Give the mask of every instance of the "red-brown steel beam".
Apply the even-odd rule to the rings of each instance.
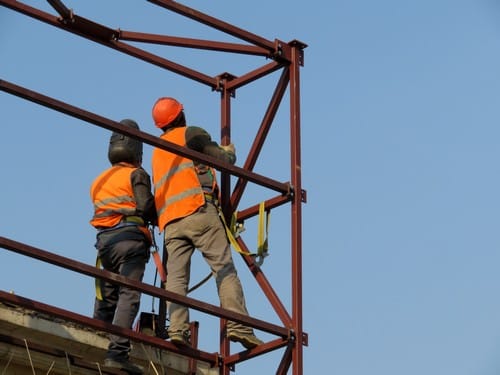
[[[152,146],[160,148],[189,158],[194,160],[203,162],[218,169],[232,174],[238,176],[242,176],[255,183],[279,192],[286,195],[290,190],[289,184],[279,182],[255,173],[249,172],[242,168],[222,162],[212,157],[166,141],[142,131],[131,128],[114,121],[47,96],[0,79],[0,90],[4,91],[41,105],[58,111],[87,122],[112,131],[116,131],[128,136],[138,139]]]
[[[249,350],[234,354],[223,357],[223,364],[228,367],[233,368],[235,364],[248,360],[275,350],[283,347],[288,345],[288,341],[281,339],[277,339],[261,345],[249,352]]]
[[[199,327],[199,323],[197,322],[191,322],[190,325],[190,341],[193,348],[197,348],[198,346]],[[197,362],[195,358],[191,358],[189,362],[189,371],[190,371],[189,375],[196,375],[197,371]]]
[[[283,68],[283,64],[276,62],[271,62],[261,67],[247,73],[239,77],[234,77],[234,79],[226,84],[228,84],[227,89],[234,91],[236,89],[252,82]]]
[[[0,5],[2,5],[13,10],[46,23],[53,24],[54,26],[58,26],[58,17],[52,15],[23,3],[16,0],[0,0]]]
[[[254,257],[250,255],[242,254],[241,255],[244,261],[253,275],[272,306],[285,327],[292,327],[292,320],[287,310],[268,280],[260,267],[255,261]],[[251,253],[241,236],[236,239],[242,251],[246,253]]]
[[[302,293],[302,204],[301,157],[300,110],[300,67],[303,62],[302,55],[304,46],[298,43],[292,47],[292,55],[293,59],[290,68],[290,138],[291,160],[291,169],[290,173],[292,182],[295,192],[292,202],[291,209],[291,249],[292,267],[291,271],[292,279],[292,314],[293,328],[296,339],[295,345],[292,352],[292,375],[301,375],[303,367],[303,347],[304,343],[303,336]]]
[[[283,355],[277,370],[275,375],[285,375],[287,374],[292,361],[292,356],[294,344],[293,342],[288,342],[287,347]]]
[[[220,86],[220,134],[221,144],[226,145],[231,144],[231,102],[232,92],[227,89],[226,82],[234,78],[229,74],[224,74],[219,78]],[[221,209],[226,221],[229,222],[231,212],[233,211],[230,206],[231,175],[222,171],[220,184],[221,190]],[[223,359],[230,354],[230,349],[229,342],[226,335],[221,335],[222,340],[220,340],[220,352]],[[226,332],[227,326],[227,319],[222,318],[220,321],[221,332]],[[220,375],[229,375],[230,371],[230,368],[226,366],[221,366],[220,371]]]
[[[220,117],[221,121],[220,126],[220,139],[222,145],[227,145],[231,143],[231,104],[232,92],[226,88],[226,82],[231,80],[233,76],[225,72],[219,79],[221,85],[220,96]],[[222,210],[227,222],[230,222],[230,216],[233,210],[230,204],[231,183],[231,175],[222,171],[220,184],[221,190],[221,202]]]
[[[269,57],[269,53],[267,49],[255,46],[224,42],[177,37],[155,34],[127,31],[120,29],[118,37],[121,40],[164,45],[189,48],[241,54],[264,56]]]
[[[285,92],[289,81],[289,74],[288,69],[284,69],[280,78],[274,91],[267,109],[251,148],[243,167],[245,170],[252,171],[255,165],[266,138]],[[231,198],[232,206],[237,207],[240,201],[248,181],[244,179],[239,178],[236,184]]]
[[[150,2],[192,19],[209,26],[222,32],[266,49],[275,54],[276,45],[271,41],[237,27],[191,8],[190,8],[172,0],[147,0]]]
[[[47,0],[48,3],[60,14],[63,19],[68,19],[72,17],[72,10],[66,7],[64,3],[61,2],[63,1],[57,0]]]
[[[74,271],[79,273],[133,289],[154,297],[166,299],[208,314],[214,316],[223,317],[285,338],[289,336],[288,329],[257,319],[238,313],[234,312],[185,296],[180,295],[154,286],[126,278],[118,274],[99,269],[94,266],[86,264],[31,246],[0,236],[0,247],[29,257],[43,261],[62,268]]]
[[[209,76],[195,70],[191,69],[167,59],[158,56],[140,49],[118,41],[112,41],[108,43],[108,47],[109,47],[137,58],[185,77],[206,85],[215,91],[217,87],[215,78]]]
[[[236,220],[238,222],[242,222],[247,219],[255,216],[259,214],[260,204],[256,204],[245,209],[239,210],[237,211]],[[278,207],[291,201],[292,196],[279,196],[264,201],[264,210],[269,211],[272,209]]]
[[[219,338],[220,346],[221,360],[220,366],[219,375],[229,375],[233,369],[229,366],[224,366],[224,359],[230,355],[230,343],[227,337],[227,319],[221,318],[220,321],[220,340]]]

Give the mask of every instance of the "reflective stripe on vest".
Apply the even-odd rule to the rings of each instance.
[[[121,166],[113,166],[99,175],[94,181],[90,190],[90,194],[94,207],[94,215],[90,223],[95,227],[102,227],[106,228],[115,226],[121,221],[124,216],[134,215],[136,211],[136,203],[134,197],[131,181],[131,174],[137,168]]]
[[[152,156],[152,176],[154,187],[155,202],[158,215],[158,226],[161,233],[164,229],[165,225],[172,221],[189,215],[193,213],[205,204],[205,198],[192,160],[170,152],[158,148],[154,148]],[[162,135],[161,139],[186,147],[185,135],[186,127],[175,128]]]

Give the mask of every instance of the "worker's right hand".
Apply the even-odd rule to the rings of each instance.
[[[235,154],[235,148],[234,144],[230,143],[230,144],[223,146],[224,145],[219,146],[227,152],[231,152],[229,153]]]

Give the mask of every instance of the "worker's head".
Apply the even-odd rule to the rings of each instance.
[[[178,126],[181,125],[185,125],[185,119],[183,109],[183,105],[175,99],[170,97],[162,97],[157,100],[154,105],[152,109],[152,114],[156,127],[160,128],[164,130],[168,127]]]
[[[113,132],[110,138],[108,153],[108,158],[111,164],[115,164],[121,162],[125,162],[137,165],[142,164],[143,146],[142,142],[136,139],[129,137],[117,132]],[[128,127],[140,130],[139,129],[139,125],[133,120],[129,119],[125,119],[119,122]]]

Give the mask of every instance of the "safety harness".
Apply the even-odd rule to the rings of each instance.
[[[141,217],[137,216],[125,216],[119,224],[109,228],[101,229],[98,233],[108,232],[120,228],[130,226],[135,226],[144,234],[146,239],[151,245],[151,253],[159,275],[162,282],[166,282],[166,273],[164,269],[155,239],[153,228],[152,226],[147,227]],[[96,298],[102,301],[101,281],[99,278],[95,278],[95,284]],[[102,269],[102,263],[100,257],[96,256],[96,266],[98,269]]]
[[[257,251],[254,253],[243,250],[237,240],[240,235],[245,229],[243,224],[237,221],[238,212],[236,210],[231,217],[230,226],[226,221],[220,205],[217,198],[212,194],[205,193],[205,198],[214,204],[218,211],[220,217],[223,224],[229,241],[234,250],[243,255],[254,257],[257,265],[262,266],[265,258],[269,255],[268,248],[268,240],[270,216],[270,211],[265,209],[265,202],[259,203],[259,213],[257,235]],[[116,229],[123,226],[135,225],[144,233],[151,244],[151,252],[159,277],[164,284],[167,279],[167,274],[162,261],[158,246],[155,239],[153,226],[146,227],[142,218],[135,216],[127,216],[121,223],[114,227],[101,230],[99,233]],[[213,276],[212,272],[196,284],[187,290],[189,293],[200,287]],[[96,299],[102,300],[101,285],[101,279],[95,278]],[[100,258],[97,255],[96,260],[96,267],[101,270],[102,266]]]
[[[255,257],[257,265],[262,266],[265,258],[268,254],[268,232],[270,217],[270,212],[265,210],[265,202],[261,202],[259,206],[258,238],[257,243],[257,252],[253,253],[245,251],[241,248],[237,240],[239,236],[245,229],[242,223],[237,221],[237,212],[235,211],[232,216],[230,225],[228,225],[218,201],[213,194],[205,193],[204,192],[206,200],[213,203],[217,209],[220,217],[223,224],[229,241],[233,248],[240,254]],[[210,272],[208,275],[195,285],[188,289],[187,293],[189,293],[200,287],[212,277],[214,273]]]

